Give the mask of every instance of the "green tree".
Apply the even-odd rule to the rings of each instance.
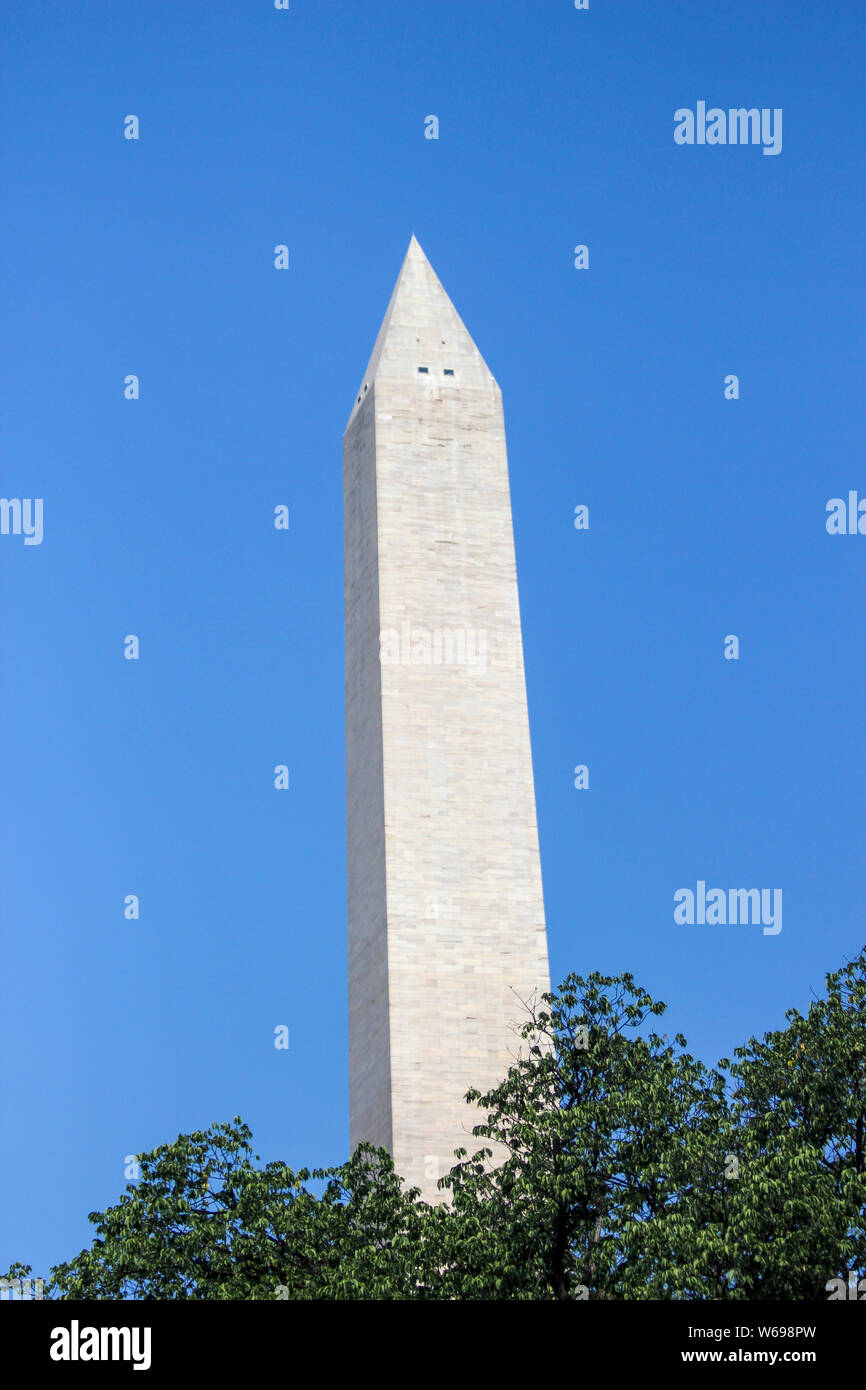
[[[866,1133],[866,951],[827,979],[827,997],[814,1002],[806,1017],[791,1009],[787,1028],[751,1040],[711,1072],[689,1055],[681,1035],[669,1043],[644,1025],[666,1008],[634,984],[632,977],[572,976],[536,1010],[523,1030],[525,1054],[497,1088],[470,1096],[488,1115],[473,1133],[494,1146],[462,1160],[443,1181],[454,1197],[440,1260],[443,1287],[453,1298],[824,1299],[829,1278],[866,1274],[864,1147]]]
[[[447,1201],[431,1209],[396,1176],[389,1154],[363,1145],[339,1168],[294,1171],[278,1161],[262,1166],[240,1119],[180,1138],[140,1158],[141,1177],[106,1212],[90,1214],[96,1235],[90,1247],[52,1271],[45,1293],[59,1299],[457,1299],[461,1300],[692,1299],[824,1299],[828,1279],[866,1273],[866,952],[827,978],[827,993],[804,1014],[789,1010],[786,1027],[753,1040],[711,1070],[687,1053],[684,1037],[659,1036],[652,1026],[665,1009],[629,976],[574,976],[528,1009],[518,1059],[497,1087],[466,1096],[480,1111],[477,1153],[457,1150],[455,1165],[440,1184]],[[6,1278],[26,1278],[30,1268],[15,1264]]]
[[[89,1217],[97,1232],[93,1243],[70,1262],[53,1269],[47,1296],[64,1299],[315,1299],[419,1297],[415,1252],[425,1209],[404,1189],[386,1152],[361,1145],[348,1163],[338,1168],[294,1171],[279,1161],[260,1167],[250,1145],[251,1131],[237,1118],[232,1122],[187,1135],[140,1158],[141,1179],[128,1187],[117,1205]],[[310,1182],[322,1186],[318,1194],[310,1190]]]
[[[454,1297],[527,1299],[658,1298],[685,1291],[675,1253],[684,1244],[679,1207],[684,1190],[699,1182],[708,1163],[718,1160],[728,1116],[723,1077],[691,1058],[680,1035],[671,1042],[643,1026],[666,1009],[625,975],[617,977],[570,975],[556,995],[545,995],[523,1029],[524,1053],[500,1085],[485,1094],[469,1094],[488,1114],[473,1134],[493,1143],[470,1158],[466,1153],[441,1183],[452,1193],[453,1204],[441,1254],[443,1288]]]
[[[787,1027],[752,1040],[735,1051],[731,1072],[734,1084],[733,1113],[742,1137],[743,1157],[729,1233],[732,1250],[738,1253],[735,1287],[743,1298],[824,1299],[827,1280],[852,1272],[866,1276],[866,950],[859,957],[826,978],[826,996],[813,1002],[805,1016],[795,1009],[787,1011]]]

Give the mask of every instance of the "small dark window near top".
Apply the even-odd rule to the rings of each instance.
[[[454,374],[454,370],[452,369],[444,369],[444,375],[449,375],[453,376]]]
[[[422,374],[428,374],[430,368],[426,367],[422,367],[418,366],[418,372]]]

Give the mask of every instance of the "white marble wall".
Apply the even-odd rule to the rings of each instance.
[[[470,1129],[480,1116],[461,1099],[468,1086],[489,1087],[504,1075],[519,1045],[514,1030],[526,1016],[520,1000],[549,987],[548,968],[501,392],[414,238],[348,424],[344,445],[347,671],[347,726],[351,1143],[367,1139],[391,1149],[399,1172],[435,1200],[435,1175],[448,1170],[456,1146],[476,1147]]]

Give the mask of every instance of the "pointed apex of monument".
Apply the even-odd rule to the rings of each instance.
[[[411,381],[428,389],[462,385],[487,386],[496,382],[438,278],[428,258],[413,232],[350,417],[350,423],[375,381]]]
[[[420,263],[429,266],[429,261],[424,251],[413,232],[406,252],[398,281],[402,278],[405,267],[408,262]]]

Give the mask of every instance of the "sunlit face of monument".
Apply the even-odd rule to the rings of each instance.
[[[478,1148],[470,1130],[481,1116],[462,1099],[471,1084],[486,1089],[504,1076],[519,1048],[515,1030],[527,1019],[523,1000],[550,988],[501,392],[420,246],[413,236],[344,435],[344,472],[351,1145],[366,1140],[391,1151],[398,1172],[429,1200],[439,1200],[435,1181],[451,1166],[455,1147]]]

